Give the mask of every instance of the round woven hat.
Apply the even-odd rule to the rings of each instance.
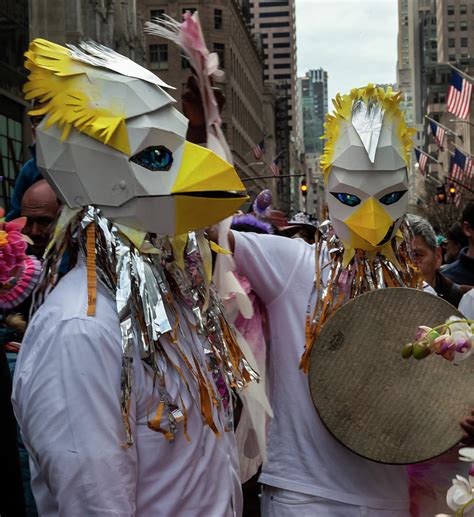
[[[390,464],[409,464],[428,460],[445,452],[458,443],[464,433],[458,422],[468,415],[474,404],[474,360],[465,360],[458,366],[434,354],[420,361],[413,359],[403,359],[401,352],[404,344],[413,341],[419,325],[435,326],[444,323],[451,315],[463,317],[454,307],[442,299],[419,290],[404,288],[391,288],[366,293],[350,301],[335,313],[325,324],[311,354],[309,381],[313,401],[321,419],[335,438],[352,451],[370,460]]]

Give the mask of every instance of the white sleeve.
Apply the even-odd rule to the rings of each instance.
[[[17,415],[37,476],[47,485],[50,495],[57,505],[58,515],[70,517],[81,516],[96,517],[129,517],[135,515],[137,471],[137,455],[135,447],[123,448],[125,438],[120,403],[121,346],[119,329],[107,330],[92,319],[74,318],[61,322],[45,335],[32,336],[25,345],[37,350],[24,362],[16,380],[15,401]],[[133,433],[135,430],[135,403],[132,399],[130,421]]]
[[[436,296],[438,296],[436,292],[427,282],[423,281],[422,288],[423,291],[433,295]]]
[[[468,319],[474,319],[474,289],[472,289],[465,293],[462,298],[459,304],[458,308],[461,313]]]
[[[255,293],[268,305],[279,296],[290,282],[305,253],[310,246],[302,240],[270,235],[233,231],[235,241],[234,250],[234,257],[238,273],[248,278]]]

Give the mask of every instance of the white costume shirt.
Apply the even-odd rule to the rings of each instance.
[[[468,319],[474,319],[474,289],[471,289],[464,294],[459,304],[458,308],[461,313]]]
[[[235,259],[238,271],[250,280],[252,287],[267,307],[270,328],[269,361],[269,397],[275,417],[270,421],[268,441],[268,460],[264,465],[260,479],[262,483],[275,487],[374,509],[397,510],[408,510],[409,506],[407,472],[405,467],[383,465],[364,459],[348,450],[331,436],[319,418],[312,402],[307,376],[298,368],[305,344],[305,316],[312,289],[315,272],[314,246],[307,245],[303,240],[245,233],[233,232],[235,239]]]
[[[83,517],[218,516],[239,515],[241,510],[240,484],[233,432],[223,432],[219,416],[215,414],[214,419],[222,434],[220,439],[202,422],[196,385],[190,381],[192,397],[174,369],[166,374],[168,393],[176,400],[178,388],[187,409],[189,444],[184,436],[181,423],[175,443],[168,442],[163,435],[147,428],[147,411],[150,406],[152,418],[159,400],[156,393],[152,396],[152,376],[135,354],[134,379],[130,418],[135,444],[127,449],[121,446],[125,439],[120,406],[121,336],[115,302],[102,288],[98,288],[96,317],[87,317],[87,284],[85,266],[80,264],[62,279],[30,322],[17,362],[13,390],[14,407],[30,457],[32,487],[39,513],[43,517]],[[203,350],[197,339],[182,323],[180,338],[189,348],[193,339],[197,349]]]

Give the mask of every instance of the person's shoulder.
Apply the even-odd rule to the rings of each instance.
[[[464,293],[463,298],[463,299],[470,300],[474,301],[474,288],[472,288],[470,289]]]
[[[465,317],[470,319],[474,318],[474,289],[470,289],[463,295],[459,303],[458,309]]]
[[[440,270],[443,275],[459,268],[460,262],[458,258],[457,260],[451,263],[443,265],[441,269]]]
[[[244,241],[247,247],[251,248],[252,246],[261,248],[270,252],[274,251],[276,253],[280,252],[298,250],[311,246],[304,241],[305,240],[299,238],[293,239],[284,236],[269,234],[261,234],[250,232],[243,232],[233,231],[235,240],[241,245]]]
[[[36,162],[34,158],[31,158],[25,162],[20,170],[19,177],[25,180],[29,180],[34,182],[42,177],[41,173],[37,166]]]
[[[437,292],[425,281],[423,281],[421,290],[422,289],[425,293],[433,294],[431,295],[437,296]]]
[[[84,320],[85,324],[90,321],[106,328],[113,324],[118,324],[118,317],[114,301],[104,288],[98,282],[96,296],[96,312],[95,316],[87,316],[88,298],[87,275],[86,268],[82,265],[77,265],[60,280],[58,284],[46,298],[44,302],[35,314],[30,323],[39,328],[46,326],[47,327],[54,323],[66,322],[73,319],[79,319]]]

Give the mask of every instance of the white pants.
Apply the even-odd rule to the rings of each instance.
[[[261,507],[262,511],[262,517],[380,517],[409,517],[411,513],[407,510],[387,510],[356,506],[315,496],[294,492],[265,485],[263,490]]]

